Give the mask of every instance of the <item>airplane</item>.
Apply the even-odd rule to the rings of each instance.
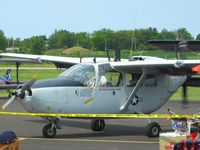
[[[7,69],[4,76],[0,76],[0,85],[2,85],[9,84],[11,80],[11,69],[9,69],[11,68]]]
[[[175,52],[176,59],[187,59],[187,54],[185,53],[189,53],[193,55],[193,56],[197,55],[199,60],[200,41],[200,40],[159,40],[155,39],[157,40],[150,40],[146,41],[146,44],[149,45],[153,46],[153,47],[158,49],[158,48],[165,51],[171,51]],[[199,66],[193,67],[191,72],[187,74],[187,79],[183,85],[182,86],[182,98],[183,96],[182,102],[183,106],[188,104],[187,95],[187,87],[200,87],[200,64]]]
[[[116,62],[111,61],[91,62],[79,62],[77,58],[69,58],[54,56],[33,55],[9,53],[1,53],[0,57],[8,57],[24,59],[31,59],[35,61],[43,61],[43,60],[68,66],[72,66],[57,77],[43,80],[37,80],[33,79],[28,81],[22,86],[11,93],[11,97],[2,107],[3,110],[12,103],[16,98],[26,110],[31,113],[86,113],[90,114],[94,113],[123,114],[146,114],[151,113],[157,110],[167,102],[171,96],[187,79],[187,72],[191,72],[191,68],[200,64],[200,60],[167,60],[162,58],[146,56],[135,56],[126,61]],[[49,122],[43,128],[43,136],[47,138],[55,138],[58,129],[61,129],[60,123],[61,117],[42,117]],[[145,132],[148,137],[158,137],[162,127],[157,122],[149,122],[145,129]],[[104,118],[99,119],[87,118],[92,120],[91,123],[91,129],[94,131],[102,131],[105,126]]]

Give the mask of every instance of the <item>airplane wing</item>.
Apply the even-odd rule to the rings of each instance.
[[[39,55],[24,54],[12,53],[2,53],[1,52],[0,57],[5,57],[14,58],[23,59],[31,61],[34,61],[40,63],[44,61],[49,61],[53,63],[58,67],[61,66],[60,68],[62,68],[69,67],[78,63],[80,63],[80,58],[66,57],[53,56]]]
[[[38,62],[48,61],[53,63],[55,64],[57,68],[69,68],[69,67],[79,63],[91,63],[95,61],[98,62],[103,62],[108,61],[108,58],[95,58],[91,57],[85,58],[66,57],[56,56],[38,55],[25,54],[9,53],[2,53],[1,52],[0,57],[7,57],[14,58],[25,59]],[[129,61],[127,60],[121,60],[124,61]],[[112,58],[111,61],[113,61]]]
[[[113,68],[119,71],[124,72],[136,72],[141,73],[143,69],[147,69],[153,72],[160,71],[158,72],[165,73],[192,73],[192,68],[196,66],[200,65],[200,60],[175,60],[157,59],[159,60],[143,61],[138,61],[120,62],[112,62],[111,65]]]
[[[0,58],[0,62],[13,63],[40,63],[38,61],[27,59],[13,58]]]
[[[200,40],[150,40],[145,43],[152,45],[153,46],[154,46],[158,47],[164,50],[170,51],[174,51],[179,47],[186,45],[187,45],[187,48],[194,51],[199,51],[200,49]]]
[[[0,85],[0,90],[4,90],[15,89],[18,87],[24,85],[22,84],[8,84],[4,85]]]

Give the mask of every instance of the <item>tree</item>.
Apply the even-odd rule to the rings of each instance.
[[[152,28],[150,27],[146,29],[143,29],[135,30],[135,35],[138,40],[138,41],[145,42],[148,40],[157,39],[159,37],[159,33],[156,28]]]
[[[191,34],[191,33],[188,32],[186,28],[181,28],[176,31],[178,37],[176,38],[179,40],[192,40],[193,38]]]
[[[0,32],[0,49],[5,50],[7,45],[7,41],[5,35],[4,37],[4,33],[1,29]]]
[[[133,35],[134,31],[132,30],[119,30],[121,31],[116,31],[114,34],[114,48],[125,49],[129,49],[131,48],[132,40],[134,33]]]
[[[30,39],[31,41],[31,53],[34,54],[43,54],[46,48],[45,46],[46,44],[46,36],[34,36]]]
[[[75,40],[75,34],[65,30],[61,30],[59,31],[55,30],[55,32],[50,36],[48,41],[49,47],[50,49],[65,48],[69,48],[75,45],[76,41]]]
[[[14,41],[14,46],[17,47],[21,47],[22,43],[20,38],[16,38]]]
[[[176,35],[175,32],[171,31],[166,30],[168,29],[163,29],[160,34],[159,33],[158,39],[167,40],[175,40],[176,39]]]
[[[22,42],[22,46],[20,48],[20,53],[24,53],[39,54],[43,54],[46,48],[45,46],[46,44],[46,40],[47,40],[46,36],[34,36],[28,39],[24,39]]]
[[[75,35],[76,45],[78,46],[82,46],[80,47],[91,49],[92,47],[92,43],[89,33],[85,32],[79,32],[81,33],[76,33]]]
[[[196,38],[196,40],[200,40],[200,34],[198,34]]]
[[[134,34],[136,38],[137,44],[137,48],[141,49],[139,50],[144,50],[149,49],[149,46],[145,44],[146,41],[154,39],[158,39],[159,37],[159,33],[156,28],[150,28],[152,27],[145,29],[141,29],[137,30],[137,28],[134,32]]]
[[[92,41],[93,47],[97,50],[104,50],[106,45],[106,48],[111,49],[115,48],[114,47],[113,43],[114,41],[113,39],[114,33],[115,32],[109,29],[104,29],[106,28],[99,30],[92,33]]]

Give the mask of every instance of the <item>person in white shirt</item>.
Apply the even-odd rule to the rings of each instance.
[[[105,87],[107,82],[107,80],[105,76],[101,76],[101,77],[98,84],[99,87]]]

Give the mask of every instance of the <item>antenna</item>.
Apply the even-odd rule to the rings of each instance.
[[[10,40],[8,38],[8,49],[10,45]]]
[[[12,46],[14,49],[14,38],[12,36]]]
[[[140,55],[141,57],[144,51],[141,51]]]
[[[134,31],[133,31],[131,44],[131,46],[130,57],[131,59],[133,46],[134,35]]]
[[[134,50],[136,50],[136,43],[135,30],[135,26],[133,32],[132,36],[131,45],[130,58],[131,58],[133,51],[133,43],[134,45]],[[134,23],[136,27],[136,21],[137,11],[135,8],[134,19]]]

